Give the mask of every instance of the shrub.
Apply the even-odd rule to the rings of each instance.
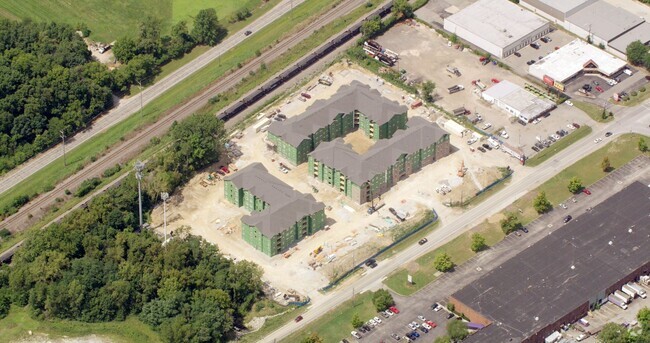
[[[645,87],[641,87],[639,90],[639,92],[645,92],[646,90],[646,88]]]
[[[10,236],[11,234],[11,233],[8,229],[4,228],[2,229],[0,229],[0,238],[6,238]]]
[[[119,172],[121,170],[121,166],[120,164],[116,164],[115,166],[108,168],[103,172],[103,177],[107,178],[112,176]]]
[[[82,197],[86,195],[96,188],[101,182],[100,178],[95,177],[83,181],[75,193],[75,196],[80,197]]]
[[[639,94],[635,91],[633,91],[629,94],[633,97],[634,97],[638,95]]]
[[[387,309],[395,304],[394,300],[391,293],[384,289],[380,289],[374,293],[372,301],[377,311],[383,311]]]
[[[434,268],[439,271],[442,272],[446,272],[452,270],[454,266],[454,264],[450,256],[446,253],[438,253],[435,257],[433,262],[434,264]]]

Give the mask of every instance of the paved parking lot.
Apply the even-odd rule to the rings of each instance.
[[[540,40],[535,41],[540,45],[539,49],[535,49],[529,45],[518,51],[522,55],[518,57],[513,54],[502,60],[513,69],[518,75],[528,75],[528,67],[527,62],[532,60],[536,61],[556,50],[556,47],[559,48],[576,39],[577,38],[559,29],[556,29],[545,36],[551,39],[551,42],[545,43]]]
[[[521,148],[528,157],[536,154],[532,149],[538,137],[542,140],[562,129],[569,131],[567,124],[574,123],[593,126],[595,122],[580,110],[566,105],[561,105],[539,123],[524,126],[515,122],[502,110],[482,100],[472,85],[472,81],[479,79],[488,87],[492,85],[492,79],[508,80],[523,87],[527,80],[507,70],[491,64],[481,65],[478,56],[468,51],[461,51],[449,46],[446,40],[433,30],[421,25],[411,26],[400,23],[376,40],[383,46],[399,53],[400,57],[398,68],[406,70],[408,75],[412,75],[416,78],[432,80],[436,85],[437,99],[435,103],[449,111],[462,106],[474,114],[480,114],[484,121],[476,125],[489,134],[498,134],[505,128],[509,138],[502,138],[503,141],[516,148]],[[461,85],[466,89],[453,94],[448,94],[447,88],[457,84]],[[446,71],[448,65],[459,69],[461,76],[452,75]],[[484,154],[491,156],[502,153],[497,151],[483,153],[476,150],[473,154]],[[557,38],[547,45],[553,44],[565,38]],[[472,145],[475,149],[485,141]],[[483,129],[487,123],[491,124],[490,129]],[[511,163],[518,163],[513,158]]]
[[[395,341],[390,337],[391,333],[403,334],[409,331],[407,324],[416,319],[419,314],[436,322],[438,327],[427,334],[425,342],[432,342],[436,336],[444,335],[447,321],[446,316],[446,310],[435,312],[431,311],[431,303],[438,302],[445,306],[445,300],[452,294],[491,270],[498,268],[501,264],[554,231],[562,228],[562,219],[568,213],[576,217],[587,209],[603,201],[613,194],[621,190],[634,181],[639,180],[646,183],[650,182],[650,159],[646,157],[639,157],[616,170],[589,187],[593,195],[579,194],[575,196],[576,203],[571,202],[568,208],[551,212],[538,218],[527,226],[529,233],[519,236],[512,234],[508,236],[502,241],[489,249],[476,255],[462,265],[455,268],[453,273],[445,273],[418,292],[409,297],[394,295],[397,305],[401,313],[383,323],[362,338],[361,342],[386,342]],[[631,313],[629,308],[625,313],[628,317]]]

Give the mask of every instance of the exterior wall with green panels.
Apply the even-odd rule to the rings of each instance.
[[[270,141],[276,145],[276,151],[281,155],[287,159],[291,163],[297,166],[298,156],[298,149],[280,138],[270,133],[269,132],[267,136]]]
[[[269,256],[272,256],[272,243],[270,239],[262,234],[256,227],[252,226],[242,223],[242,237],[247,243],[251,245],[256,249],[260,251]]]
[[[234,185],[232,181],[224,181],[224,191],[226,200],[235,205],[239,207],[243,206],[243,190],[238,188]]]
[[[243,192],[243,207],[252,212],[257,211],[261,211],[268,207],[268,203],[266,203],[261,199],[257,197],[245,189]]]

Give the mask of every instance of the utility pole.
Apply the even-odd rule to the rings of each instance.
[[[139,226],[141,229],[143,225],[142,212],[142,205],[141,188],[142,172],[145,166],[143,162],[139,161],[138,160],[135,164],[135,168],[136,174],[135,174],[138,184],[138,189],[139,211]]]
[[[167,241],[167,237],[166,220],[166,202],[169,197],[169,194],[166,192],[162,192],[161,195],[161,197],[163,201],[164,215],[163,214],[164,224],[164,240],[163,245],[165,245]]]
[[[60,130],[60,132],[62,140],[63,148],[63,152],[64,166],[67,166],[66,158],[65,143],[65,132],[62,130]]]

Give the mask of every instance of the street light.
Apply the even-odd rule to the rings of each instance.
[[[164,224],[164,240],[163,245],[166,244],[167,240],[166,220],[166,202],[169,197],[169,194],[166,192],[162,192],[161,195],[161,197],[163,201],[164,215],[163,214]]]
[[[141,229],[143,224],[142,213],[142,205],[141,188],[142,172],[145,166],[144,162],[138,161],[135,164],[135,169],[136,173],[135,175],[138,182],[138,189],[139,211],[139,225]]]
[[[63,152],[64,166],[67,166],[65,154],[65,132],[62,130],[60,130],[61,138],[62,138],[63,148]]]

